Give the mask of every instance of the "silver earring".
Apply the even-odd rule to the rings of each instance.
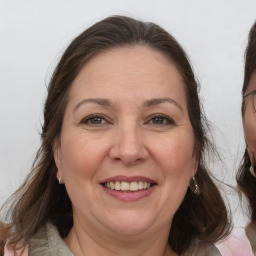
[[[60,185],[61,183],[62,185],[61,181],[62,183],[61,178],[61,176],[58,180]]]
[[[194,176],[190,179],[190,183],[189,186],[191,190],[194,194],[199,195],[201,193],[197,182],[195,177]]]

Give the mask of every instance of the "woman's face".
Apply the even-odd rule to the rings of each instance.
[[[99,54],[90,60],[82,69],[72,84],[69,100],[64,117],[61,135],[59,140],[55,145],[55,160],[58,168],[57,177],[61,177],[65,185],[73,206],[74,221],[78,221],[86,230],[94,232],[102,231],[123,235],[135,235],[157,230],[169,232],[173,216],[180,205],[187,190],[190,179],[195,173],[197,168],[197,161],[193,153],[194,143],[193,131],[188,114],[183,80],[179,72],[173,63],[161,53],[148,47],[136,46],[124,48],[116,48]]]
[[[244,129],[246,142],[247,144],[247,148],[250,158],[252,166],[256,167],[256,116],[254,112],[254,108],[252,100],[251,95],[245,99],[245,110],[243,120]],[[254,72],[251,77],[250,80],[248,87],[245,93],[246,94],[251,92],[252,91],[256,90],[256,72]],[[256,172],[256,170],[253,171]]]

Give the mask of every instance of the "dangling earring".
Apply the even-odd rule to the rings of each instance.
[[[58,179],[59,183],[59,184],[63,184],[62,183],[61,177]]]
[[[190,179],[190,183],[189,186],[191,190],[194,194],[199,195],[201,193],[195,177],[194,176]]]

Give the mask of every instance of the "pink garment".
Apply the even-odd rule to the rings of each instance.
[[[254,256],[250,243],[247,237],[243,228],[235,228],[227,238],[221,243],[215,246],[219,249],[219,250],[222,256]]]
[[[28,256],[28,246],[25,247],[24,251],[20,250],[14,252],[12,249],[8,248],[7,244],[5,244],[4,252],[4,256]]]

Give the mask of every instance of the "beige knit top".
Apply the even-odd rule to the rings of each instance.
[[[40,229],[38,233],[30,240],[29,245],[29,256],[74,256],[73,254],[60,236],[58,231],[56,227],[50,223],[47,223],[44,227]],[[210,248],[192,248],[181,256],[221,256],[221,255],[217,248],[214,246]]]

